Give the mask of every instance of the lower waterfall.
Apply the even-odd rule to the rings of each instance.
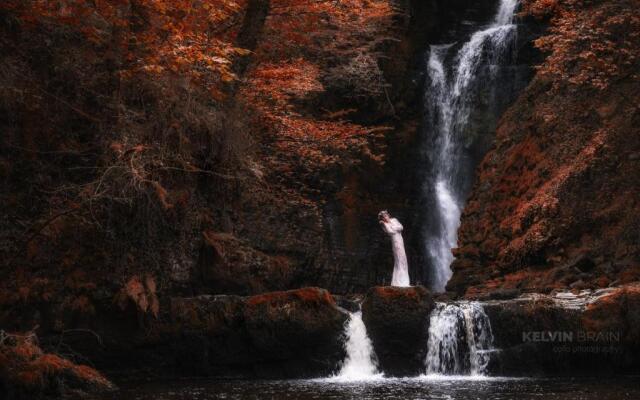
[[[489,319],[481,304],[477,302],[457,302],[453,303],[437,303],[429,316],[429,326],[425,366],[426,376],[456,375],[483,376],[486,371],[493,349],[493,336]],[[346,355],[338,373],[330,379],[340,381],[359,381],[383,378],[383,373],[379,370],[373,345],[362,318],[362,311],[350,313],[350,318],[345,325],[345,339],[344,347]]]
[[[346,357],[339,372],[333,378],[348,380],[364,380],[382,377],[382,375],[378,370],[373,344],[367,334],[366,327],[362,319],[362,311],[358,311],[350,314],[350,318],[345,328],[346,341],[344,346],[346,353]]]
[[[463,375],[484,375],[492,351],[493,337],[489,320],[480,303],[468,302],[460,303],[438,303],[432,312],[430,318],[428,345],[428,351],[426,359],[426,374]]]

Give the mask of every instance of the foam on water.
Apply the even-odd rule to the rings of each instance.
[[[429,326],[428,351],[425,361],[427,376],[454,375],[464,375],[474,377],[484,377],[490,356],[493,351],[493,336],[488,317],[479,303],[475,302],[464,302],[462,303],[438,303],[431,314]]]
[[[346,338],[345,347],[346,357],[338,374],[329,379],[339,381],[351,381],[374,380],[379,379],[383,376],[378,370],[373,344],[368,336],[365,325],[362,319],[362,312],[358,311],[350,314],[350,318],[345,328],[345,334]]]

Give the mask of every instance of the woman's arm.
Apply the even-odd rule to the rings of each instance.
[[[390,222],[386,222],[381,220],[379,221],[383,229],[387,234],[391,234],[394,232],[392,227],[391,224],[391,220]]]

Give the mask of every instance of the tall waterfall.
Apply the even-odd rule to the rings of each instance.
[[[428,351],[426,359],[426,374],[480,375],[484,374],[492,349],[493,337],[489,320],[481,305],[477,303],[453,303],[447,304],[438,302],[430,317],[428,345]]]
[[[476,32],[461,46],[457,44],[431,45],[427,67],[429,78],[425,102],[430,141],[427,150],[431,168],[425,184],[426,195],[433,210],[431,218],[425,226],[426,238],[426,253],[430,267],[429,278],[433,291],[443,291],[452,274],[450,267],[453,257],[451,251],[457,244],[457,236],[462,208],[471,185],[475,166],[471,148],[478,132],[472,123],[474,107],[481,102],[495,104],[495,87],[499,79],[500,64],[510,52],[517,30],[513,22],[518,0],[501,0],[493,20],[489,25]]]
[[[346,327],[346,337],[345,350],[347,355],[339,372],[335,377],[341,380],[364,380],[383,376],[378,370],[372,343],[367,334],[366,328],[362,318],[362,311],[352,312]]]

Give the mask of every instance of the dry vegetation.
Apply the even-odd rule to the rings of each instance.
[[[329,177],[364,161],[381,166],[381,139],[386,128],[352,121],[359,110],[333,105],[334,100],[388,104],[386,84],[379,66],[381,48],[395,40],[388,36],[394,11],[387,0],[317,1],[249,0],[157,1],[11,0],[0,3],[0,154],[0,204],[4,212],[0,220],[0,320],[25,331],[40,324],[43,308],[55,313],[38,331],[59,333],[74,325],[91,325],[105,309],[138,316],[139,322],[162,317],[163,296],[175,290],[245,294],[288,288],[309,256],[294,257],[310,234],[319,243],[320,208]],[[282,255],[254,247],[275,241],[282,243]],[[299,219],[310,227],[306,237],[295,234]],[[284,214],[284,227],[272,227],[272,215]],[[246,230],[270,228],[259,237]],[[207,264],[200,271],[192,265]]]
[[[77,365],[68,360],[57,355],[43,352],[38,345],[34,334],[20,335],[12,335],[0,330],[0,385],[12,399],[29,399],[40,398],[43,394],[53,397],[67,396],[73,393],[79,394],[102,390],[111,390],[115,388],[113,384],[93,368],[83,365]]]
[[[183,1],[177,9],[174,2],[83,2],[20,1],[3,3],[0,7],[1,48],[0,111],[1,141],[0,173],[3,184],[1,201],[7,214],[3,215],[1,244],[3,285],[0,301],[6,304],[59,301],[78,312],[91,313],[93,293],[105,277],[115,278],[125,288],[136,270],[160,271],[167,262],[163,249],[185,238],[185,227],[197,226],[207,213],[195,207],[197,182],[205,177],[227,180],[241,149],[233,146],[233,111],[224,111],[223,93],[234,78],[233,62],[247,52],[232,45],[245,15],[240,4],[210,1],[207,8]]]

